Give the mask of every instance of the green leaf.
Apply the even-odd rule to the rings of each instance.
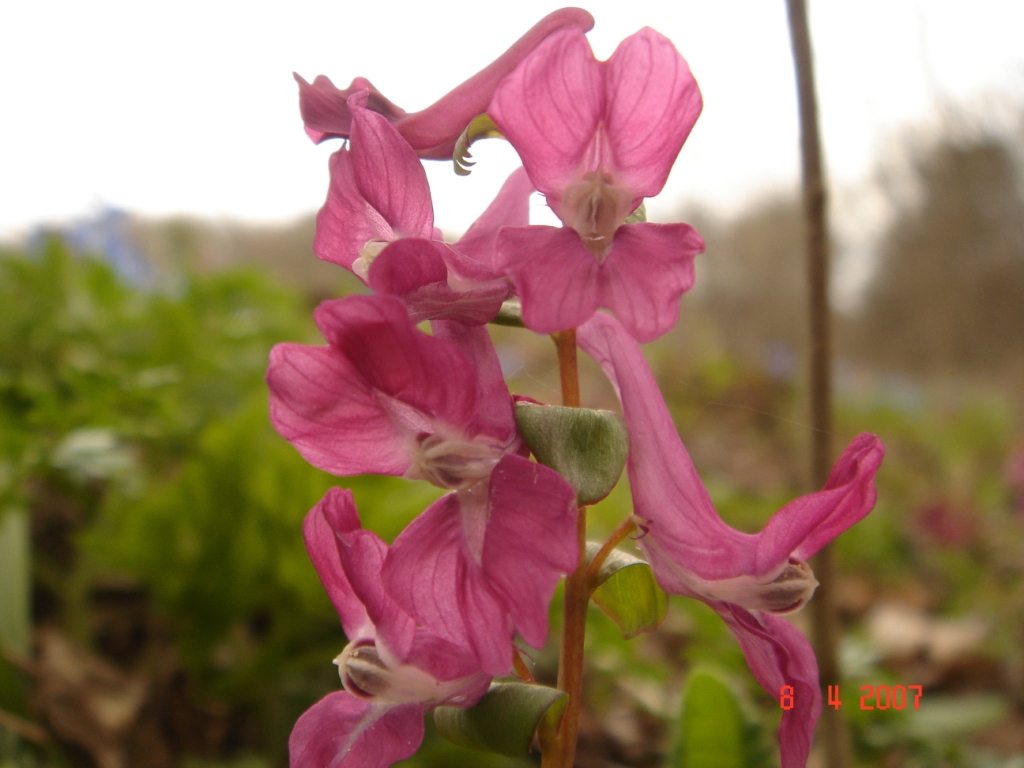
[[[648,222],[645,201],[642,201],[640,205],[630,214],[626,217],[625,222],[627,224]]]
[[[477,704],[470,708],[440,707],[434,710],[434,719],[438,732],[453,743],[472,749],[517,757],[528,754],[534,733],[545,714],[550,712],[550,717],[559,717],[567,701],[565,693],[548,687],[513,682],[509,683],[493,683],[489,690]]]
[[[744,768],[748,765],[745,744],[745,719],[736,696],[728,684],[718,675],[706,669],[698,668],[691,673],[685,690],[681,718],[680,742],[672,764],[674,768]]]
[[[622,416],[609,411],[522,403],[516,405],[516,419],[524,440],[539,462],[558,471],[577,490],[577,500],[580,505],[592,504],[606,497],[618,482],[628,454],[628,434]]]
[[[476,162],[471,159],[470,146],[478,140],[486,138],[504,138],[491,118],[486,114],[481,114],[473,119],[457,140],[453,153],[454,170],[456,174],[464,176],[471,174],[471,168]]]
[[[664,621],[667,611],[667,596],[657,584],[652,570],[646,562],[620,550],[612,550],[604,561],[598,571],[596,581],[598,585],[592,596],[593,601],[615,622],[626,639],[655,630]],[[591,561],[601,547],[597,542],[587,542],[587,561]]]

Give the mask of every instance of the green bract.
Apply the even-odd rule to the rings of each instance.
[[[556,470],[569,481],[577,492],[577,500],[580,505],[592,504],[606,497],[617,483],[625,464],[628,452],[628,437],[625,424],[621,416],[609,411],[521,403],[516,405],[516,420],[524,440],[539,462]]]
[[[654,630],[663,622],[667,612],[667,596],[656,583],[653,572],[647,562],[619,550],[614,550],[608,554],[597,573],[595,581],[596,587],[591,599],[617,624],[626,640]],[[588,562],[596,555],[601,546],[595,542],[587,542],[587,558]]]

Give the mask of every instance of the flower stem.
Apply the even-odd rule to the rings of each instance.
[[[587,574],[587,581],[589,585],[593,585],[596,579],[601,567],[611,551],[615,549],[629,534],[633,532],[635,526],[632,516],[625,519],[615,530],[608,539],[602,546],[588,565]]]
[[[586,560],[586,507],[579,507],[577,522],[577,538],[579,550],[578,567],[566,579],[563,609],[563,628],[558,677],[558,688],[566,693],[568,698],[566,708],[554,738],[541,740],[547,746],[542,757],[542,768],[572,768],[575,760],[583,682],[583,659],[587,609],[590,597],[589,576]],[[577,363],[576,332],[572,329],[552,335],[558,354],[563,404],[572,407],[580,407],[580,395]]]

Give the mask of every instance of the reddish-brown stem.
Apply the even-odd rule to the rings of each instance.
[[[577,568],[566,579],[563,609],[563,626],[558,678],[558,688],[567,694],[567,704],[556,733],[549,739],[542,734],[543,753],[542,768],[572,768],[575,758],[583,682],[583,657],[587,611],[590,595],[588,572],[585,555],[586,543],[586,507],[579,507],[577,522],[577,537],[579,556]],[[574,329],[552,335],[558,353],[563,405],[579,408],[580,397],[577,362],[576,334]]]
[[[588,565],[587,576],[588,584],[593,585],[600,569],[608,555],[613,550],[633,531],[635,526],[632,517],[629,517],[620,524],[598,551],[595,556]]]

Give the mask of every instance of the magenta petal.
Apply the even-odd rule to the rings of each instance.
[[[694,280],[693,258],[704,250],[704,240],[691,226],[682,223],[668,224],[638,223],[619,227],[602,266],[602,291],[599,304],[613,310],[620,321],[638,341],[647,342],[658,338],[674,326],[678,317],[678,304],[681,294],[692,287]]]
[[[443,255],[446,245],[426,239],[416,238],[404,238],[388,244],[373,261],[368,272],[368,284],[374,291],[402,298],[419,288],[434,283],[447,285],[448,271]]]
[[[601,293],[600,265],[582,243],[578,234],[573,229],[542,226],[502,229],[498,238],[498,267],[508,275],[521,299],[524,323],[537,333],[552,333],[576,327],[589,318],[598,307]]]
[[[424,731],[423,717],[424,707],[416,704],[395,705],[374,703],[356,698],[346,692],[336,692],[326,696],[304,713],[295,724],[289,739],[289,768],[385,768],[414,754],[422,742]]]
[[[700,91],[685,61],[668,39],[650,28],[645,28],[622,41],[605,65],[605,81],[607,96],[605,127],[615,166],[603,169],[614,174],[618,183],[626,187],[637,197],[650,197],[659,193],[682,146],[701,112],[702,104]]]
[[[652,546],[656,541],[663,553],[649,551],[659,581],[668,592],[689,594],[690,590],[675,571],[675,563],[686,563],[686,569],[705,579],[731,578],[747,571],[743,566],[752,566],[754,537],[734,530],[720,519],[677,432],[654,378],[637,342],[613,317],[599,313],[577,330],[579,344],[597,362],[619,392],[630,437],[628,468],[636,515],[650,522],[650,534],[640,540],[641,545]]]
[[[755,574],[769,573],[792,554],[802,560],[807,560],[828,543],[868,514],[877,500],[874,478],[882,462],[884,451],[881,441],[874,435],[862,433],[851,442],[837,461],[823,490],[795,499],[773,515],[759,536],[755,562]]]
[[[778,735],[782,768],[804,768],[822,706],[816,659],[808,641],[791,623],[779,617],[750,612],[733,604],[710,600],[709,604],[724,619],[739,641],[752,673],[764,690],[776,700],[780,699],[782,685],[793,686],[793,708],[783,712]]]
[[[454,428],[467,427],[473,423],[477,407],[475,373],[459,350],[450,344],[422,333],[413,326],[401,301],[393,297],[379,296],[350,296],[344,299],[323,302],[315,312],[315,319],[327,339],[360,374],[377,399],[387,398],[396,427],[409,433],[434,433],[438,423]]]
[[[356,77],[347,89],[338,89],[326,76],[320,75],[310,84],[297,74],[292,73],[300,88],[300,110],[307,135],[316,143],[332,138],[348,138],[351,131],[352,116],[347,103],[348,97],[358,91],[368,91],[368,108],[385,116],[392,123],[407,113],[387,100],[366,78]]]
[[[443,339],[455,346],[465,357],[475,371],[478,393],[478,428],[481,433],[491,436],[502,445],[509,445],[518,436],[514,413],[514,404],[503,375],[497,353],[489,333],[485,328],[447,320],[438,320],[432,323],[432,329],[436,338]]]
[[[346,635],[350,642],[375,637],[374,627],[361,599],[357,596],[350,583],[341,562],[338,551],[338,534],[360,529],[360,524],[351,491],[333,487],[327,494],[306,516],[303,525],[303,532],[307,551],[325,589],[340,617]]]
[[[359,92],[350,97],[348,102],[352,113],[351,153],[359,187],[366,200],[389,224],[397,237],[415,237],[430,238],[433,232],[433,211],[426,174],[416,153],[389,122],[381,115],[366,108],[367,92]]]
[[[313,243],[313,251],[318,258],[351,269],[354,261],[359,257],[361,249],[372,239],[389,240],[393,237],[392,228],[379,216],[368,216],[367,203],[359,188],[355,173],[351,151],[345,148],[333,154],[330,160],[330,183],[326,201],[316,216],[316,230]]]
[[[534,189],[524,168],[518,168],[508,178],[491,204],[469,229],[452,247],[455,258],[451,259],[452,268],[461,278],[478,281],[492,279],[500,274],[494,264],[497,248],[497,235],[501,227],[526,227],[529,223],[529,198]]]
[[[366,380],[337,349],[329,347],[310,347],[298,344],[278,344],[271,351],[267,379],[270,395],[270,417],[275,429],[297,449],[307,461],[321,469],[342,476],[370,473],[403,475],[410,467],[412,446]]]
[[[502,132],[517,150],[534,185],[554,203],[562,191],[575,177],[588,154],[594,152],[593,141],[605,109],[604,78],[601,63],[595,59],[583,31],[570,28],[552,35],[531,54],[496,90],[488,111]]]
[[[578,8],[563,8],[548,15],[530,29],[495,61],[424,110],[407,116],[397,122],[397,128],[422,157],[434,159],[451,159],[456,141],[473,118],[488,110],[488,105],[495,90],[528,54],[550,36],[565,28],[576,28],[582,32],[591,29],[594,23],[593,17],[586,11]]]
[[[429,630],[454,643],[472,648],[483,671],[498,677],[508,673],[512,662],[511,634],[518,630],[530,645],[542,646],[547,634],[547,612],[554,586],[563,574],[574,569],[578,556],[575,540],[575,493],[556,472],[517,456],[506,455],[492,473],[486,501],[474,498],[472,493],[449,494],[430,507],[395,540],[383,570],[385,585],[392,597]]]

